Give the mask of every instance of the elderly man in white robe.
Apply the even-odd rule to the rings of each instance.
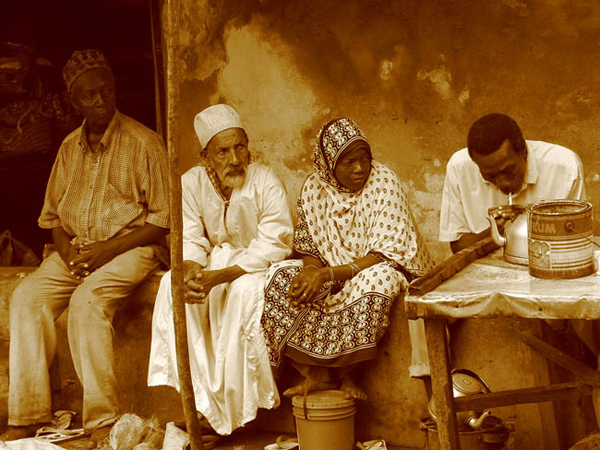
[[[203,149],[203,162],[182,175],[183,251],[187,323],[191,369],[197,409],[219,435],[226,435],[255,418],[258,408],[273,408],[279,405],[279,396],[271,370],[266,346],[260,323],[264,302],[265,270],[273,263],[284,259],[291,254],[293,227],[285,187],[269,167],[250,161],[247,136],[237,112],[228,105],[218,104],[204,110],[195,117],[195,130]],[[148,381],[149,386],[168,385],[180,390],[176,359],[170,271],[162,279],[154,309]]]

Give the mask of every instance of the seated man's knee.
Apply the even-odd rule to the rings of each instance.
[[[11,318],[13,318],[17,316],[30,314],[40,310],[45,302],[47,297],[41,290],[39,284],[36,279],[30,276],[23,279],[20,284],[16,287],[11,296],[9,305]]]
[[[94,286],[84,283],[78,287],[72,294],[69,304],[69,319],[83,319],[91,321],[98,318],[103,319],[108,316],[112,317],[112,311],[118,300],[111,294],[110,289]]]

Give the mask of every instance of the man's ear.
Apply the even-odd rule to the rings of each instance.
[[[200,154],[201,158],[207,159],[208,157],[208,152],[207,147],[204,147],[204,148],[200,150]]]
[[[518,155],[522,157],[525,161],[527,158],[528,151],[526,141],[523,139],[522,138],[519,142],[519,144]]]

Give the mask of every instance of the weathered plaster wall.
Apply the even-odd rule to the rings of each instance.
[[[326,120],[344,115],[356,120],[371,140],[376,158],[392,167],[409,188],[415,214],[439,261],[447,255],[447,246],[437,243],[438,212],[445,165],[452,152],[464,146],[469,125],[478,117],[493,110],[510,114],[520,123],[527,138],[552,141],[570,147],[580,155],[586,167],[588,195],[595,204],[600,200],[600,166],[595,156],[600,140],[600,132],[596,124],[599,106],[600,4],[594,0],[489,0],[410,0],[395,2],[354,0],[338,1],[306,0],[286,1],[262,0],[229,1],[181,0],[182,22],[179,29],[182,101],[180,112],[180,141],[184,167],[192,165],[198,148],[192,125],[193,115],[209,104],[224,100],[238,109],[247,125],[254,154],[271,162],[285,179],[293,198],[309,170],[313,137]]]
[[[365,0],[326,1],[320,0],[180,0],[181,22],[177,32],[177,58],[182,79],[176,81],[181,90],[179,144],[184,169],[194,164],[199,148],[192,126],[194,114],[216,101],[229,103],[239,111],[245,123],[255,157],[270,162],[286,183],[290,196],[295,199],[304,178],[311,170],[312,139],[326,121],[343,115],[353,118],[369,137],[377,159],[393,168],[404,182],[413,202],[413,211],[438,262],[449,255],[447,244],[437,243],[439,207],[446,162],[452,153],[466,145],[466,134],[473,121],[488,112],[504,112],[519,121],[526,138],[555,142],[576,150],[585,165],[588,198],[600,208],[600,161],[595,157],[600,143],[600,132],[596,123],[599,115],[600,3],[595,0],[412,0],[397,1]],[[412,424],[417,411],[426,412],[421,390],[405,377],[409,349],[404,344],[390,365],[400,364],[399,377],[378,378],[394,384],[393,394],[379,397],[374,388],[371,399],[394,405],[399,424],[408,428],[393,430],[395,442],[417,447],[422,441]]]

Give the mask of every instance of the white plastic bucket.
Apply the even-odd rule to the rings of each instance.
[[[356,405],[354,399],[347,399],[342,391],[336,390],[326,390],[324,391],[316,391],[308,394],[304,400],[304,396],[295,396],[292,400],[293,410],[299,443],[302,450],[355,450],[354,429],[354,415],[356,411]]]

